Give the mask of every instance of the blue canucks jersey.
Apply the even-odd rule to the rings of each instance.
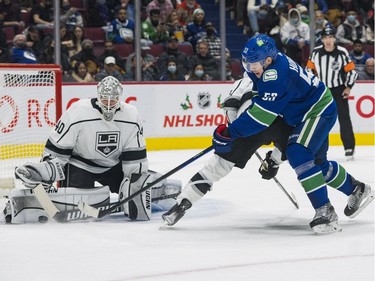
[[[253,80],[253,92],[257,92],[257,96],[253,98],[253,104],[249,109],[241,114],[239,118],[229,125],[230,136],[234,138],[245,137],[256,134],[272,124],[278,115],[282,117],[288,125],[294,126],[311,118],[319,116],[336,114],[336,105],[330,92],[322,82],[315,76],[307,72],[300,66],[291,59],[283,54],[279,53],[276,60],[264,70],[262,75],[259,79],[252,73],[248,72],[249,77]]]

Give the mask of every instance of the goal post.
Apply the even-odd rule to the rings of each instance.
[[[58,118],[62,115],[61,96],[62,73],[60,65],[48,64],[0,64],[0,188],[12,188],[16,186],[14,180],[14,168],[28,161],[38,161],[40,157],[49,134],[54,127]]]

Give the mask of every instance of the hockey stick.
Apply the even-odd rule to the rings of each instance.
[[[272,178],[282,191],[286,194],[288,198],[294,205],[297,209],[299,209],[299,205],[294,194],[293,193],[289,194],[283,186],[278,180],[275,175],[275,177]],[[263,160],[257,151],[255,153],[256,156],[263,165],[264,162]]]
[[[32,190],[35,196],[41,205],[44,210],[45,210],[47,214],[50,219],[54,219],[55,216],[59,211],[55,205],[54,205],[49,197],[46,192],[42,184],[40,184]]]
[[[91,206],[80,200],[78,207],[81,211],[90,216],[96,218],[100,218],[110,213],[117,208],[126,203],[138,195],[142,193],[154,185],[167,178],[178,171],[190,164],[212,150],[214,146],[210,146],[192,157],[173,169],[168,172],[147,185],[136,192],[132,194],[128,197],[122,200],[115,203],[109,204],[98,209]]]

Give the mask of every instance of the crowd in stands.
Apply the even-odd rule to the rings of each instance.
[[[232,19],[236,21],[237,26],[243,28],[243,33],[251,36],[258,33],[266,33],[275,39],[279,49],[283,51],[297,62],[303,66],[306,61],[310,51],[309,47],[310,43],[310,23],[309,0],[226,0],[227,7],[232,13]],[[360,52],[355,50],[355,46],[360,40],[362,43],[363,51],[370,53],[371,58],[374,54],[374,0],[315,0],[314,13],[316,46],[321,44],[320,34],[323,28],[329,25],[333,27],[337,30],[336,36],[337,44],[344,46],[350,51],[357,52],[357,58]],[[365,65],[365,60],[358,62],[358,70],[361,71]]]
[[[215,81],[220,80],[221,41],[219,32],[210,20],[206,18],[205,12],[197,0],[142,0],[141,5],[141,74],[143,81]],[[98,81],[108,75],[113,75],[121,81],[134,81],[137,65],[134,51],[135,13],[134,0],[62,0],[60,9],[61,65],[64,72],[63,80],[67,82],[87,82]],[[0,63],[53,63],[55,43],[53,39],[53,0],[0,0]],[[227,9],[232,11],[232,18],[247,36],[251,36],[260,32],[270,34],[276,41],[279,49],[299,63],[303,65],[310,42],[310,20],[307,0],[226,0]],[[320,44],[320,32],[325,26],[330,25],[337,29],[337,43],[346,46],[363,77],[371,77],[371,66],[373,72],[374,36],[374,0],[315,0],[315,45]],[[234,73],[233,60],[230,56],[230,51],[226,48],[226,80],[232,81],[241,77],[241,73]]]

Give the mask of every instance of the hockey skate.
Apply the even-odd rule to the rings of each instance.
[[[167,226],[165,225],[171,226],[177,223],[185,214],[186,210],[192,207],[191,203],[188,199],[184,198],[181,202],[180,204],[176,204],[167,212],[162,215],[163,221],[164,219],[164,225],[163,223],[162,227]]]
[[[350,218],[353,218],[357,216],[365,207],[371,203],[374,198],[374,192],[369,185],[363,183],[358,181],[353,178],[352,182],[355,187],[354,191],[353,192],[348,198],[348,203],[344,210],[344,214]]]
[[[341,226],[337,223],[338,217],[333,207],[330,202],[328,202],[328,203],[324,205],[317,209],[316,208],[316,213],[312,221],[311,223],[310,221],[310,226],[315,233],[318,234],[327,234],[335,232],[340,231],[342,230]]]

